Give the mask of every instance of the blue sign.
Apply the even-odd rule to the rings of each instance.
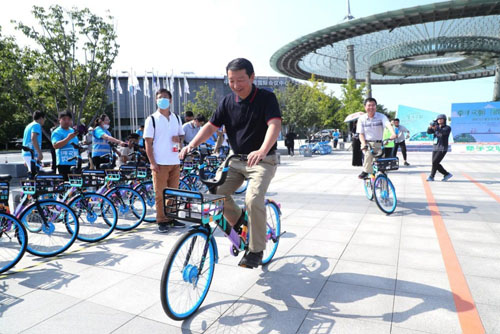
[[[500,102],[483,102],[481,103],[462,103],[452,104],[452,112],[451,116],[452,122],[453,136],[455,143],[500,143]]]
[[[406,127],[410,132],[409,144],[427,144],[432,143],[433,135],[428,135],[427,132],[430,123],[437,118],[438,113],[402,105],[398,105],[397,117],[400,121],[400,124]]]

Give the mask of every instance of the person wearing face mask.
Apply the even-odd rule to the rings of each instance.
[[[453,175],[445,170],[441,163],[448,150],[448,144],[449,136],[451,132],[451,127],[446,124],[446,120],[447,118],[445,114],[441,114],[437,116],[437,120],[432,122],[428,128],[427,131],[428,134],[433,134],[434,138],[433,142],[432,165],[431,173],[427,179],[427,181],[434,181],[435,174],[438,170],[443,176],[442,181],[448,181]]]
[[[128,145],[122,141],[111,136],[111,133],[109,132],[110,122],[110,118],[105,114],[101,114],[95,121],[93,133],[92,144],[92,158],[93,164],[97,170],[101,163],[108,163],[108,159],[101,157],[111,153],[111,148],[108,142],[114,143],[118,145],[124,146]]]
[[[167,218],[164,211],[163,192],[165,188],[179,188],[180,166],[179,153],[184,137],[184,131],[179,116],[170,111],[170,104],[172,97],[171,93],[163,87],[156,92],[157,111],[147,118],[145,122],[144,135],[146,152],[149,159],[152,172],[155,195],[156,211],[156,221],[158,225],[158,232],[163,233],[168,232],[169,228],[181,228],[186,225],[173,219]]]

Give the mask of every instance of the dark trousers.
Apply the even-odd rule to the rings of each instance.
[[[441,162],[445,156],[447,152],[448,151],[433,151],[432,158],[432,164],[431,177],[435,177],[436,171],[438,171],[445,176],[449,174],[443,167],[441,164]]]
[[[384,148],[384,158],[388,158],[393,157],[393,151],[394,153],[393,149],[395,148]]]
[[[293,156],[294,154],[294,146],[287,146],[288,151],[288,155],[289,155]]]
[[[338,143],[338,139],[334,139],[333,142],[333,147],[336,148]]]
[[[72,165],[57,165],[58,174],[63,175],[64,179],[67,180],[68,180],[68,174],[70,174]]]
[[[393,154],[394,157],[396,157],[398,152],[399,147],[401,147],[401,151],[403,156],[404,161],[408,160],[407,159],[407,153],[405,141],[404,141],[400,143],[395,143]]]

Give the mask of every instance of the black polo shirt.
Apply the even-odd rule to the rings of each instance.
[[[260,89],[253,85],[252,90],[248,97],[242,100],[234,93],[225,96],[210,119],[210,123],[217,127],[225,126],[229,142],[233,151],[238,154],[248,154],[259,149],[264,141],[268,126],[268,122],[275,118],[281,119],[281,114],[276,96],[272,92],[262,89]],[[277,145],[275,142],[269,153],[273,153],[276,149]]]

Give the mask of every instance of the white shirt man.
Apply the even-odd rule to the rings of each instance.
[[[144,130],[144,136],[147,155],[150,161],[153,179],[153,183],[155,192],[156,212],[156,220],[158,224],[158,232],[163,233],[168,232],[169,227],[184,227],[184,224],[167,217],[164,211],[163,192],[166,187],[173,188],[178,188],[180,169],[179,150],[181,148],[184,133],[180,119],[178,116],[170,112],[171,93],[165,89],[160,89],[156,94],[158,110],[152,115],[146,119]]]
[[[396,138],[395,132],[388,119],[385,115],[376,112],[377,102],[374,98],[366,98],[364,105],[366,114],[362,115],[358,120],[356,132],[359,134],[359,138],[361,142],[361,148],[365,156],[363,167],[363,172],[358,177],[362,179],[366,178],[368,175],[373,173],[373,157],[380,154],[381,150],[384,128],[388,128],[391,134],[390,140]],[[368,146],[370,143],[371,149]]]

